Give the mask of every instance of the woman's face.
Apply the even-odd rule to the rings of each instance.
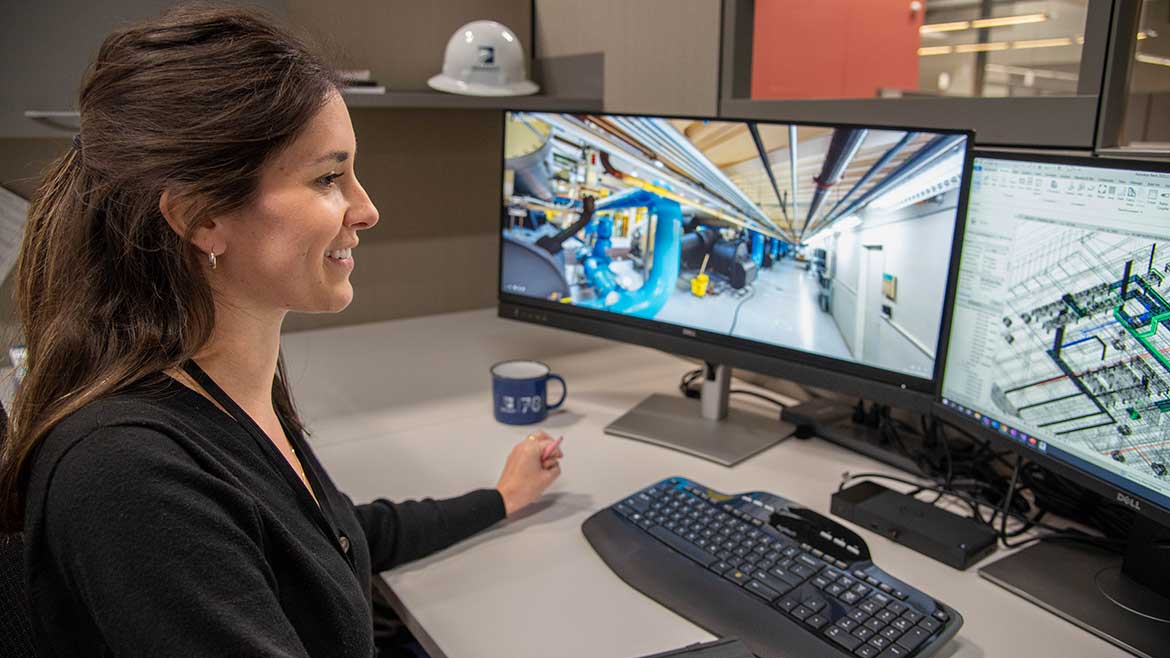
[[[254,201],[224,221],[224,246],[212,278],[231,302],[262,314],[267,311],[336,312],[346,308],[354,296],[349,276],[354,267],[354,254],[349,251],[358,245],[358,232],[376,225],[380,215],[355,176],[356,142],[348,111],[340,95],[335,93],[293,142],[264,166]]]

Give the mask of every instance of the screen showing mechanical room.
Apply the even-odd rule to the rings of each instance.
[[[1061,460],[1170,507],[1170,301],[1170,173],[981,157],[976,159],[956,290],[954,314],[943,382],[944,403],[1009,438]]]
[[[513,112],[506,115],[502,220],[501,291],[784,347],[926,379],[933,375],[967,145],[966,134],[633,116]]]

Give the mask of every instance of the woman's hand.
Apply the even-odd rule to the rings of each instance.
[[[542,430],[533,433],[515,445],[509,454],[497,486],[505,505],[506,513],[509,517],[538,498],[560,474],[559,460],[564,456],[559,446],[543,463],[541,457],[544,450],[556,441]]]

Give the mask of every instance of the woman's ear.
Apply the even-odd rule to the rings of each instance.
[[[191,240],[195,247],[206,254],[214,253],[218,256],[226,252],[226,239],[223,222],[212,218],[198,219],[198,205],[193,199],[173,194],[167,189],[160,195],[159,210],[173,231],[181,237],[186,238],[192,222],[198,222],[190,232]]]

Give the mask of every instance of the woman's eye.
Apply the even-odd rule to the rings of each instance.
[[[339,173],[331,173],[318,179],[318,182],[322,185],[327,187],[332,185],[334,181],[345,174]]]

